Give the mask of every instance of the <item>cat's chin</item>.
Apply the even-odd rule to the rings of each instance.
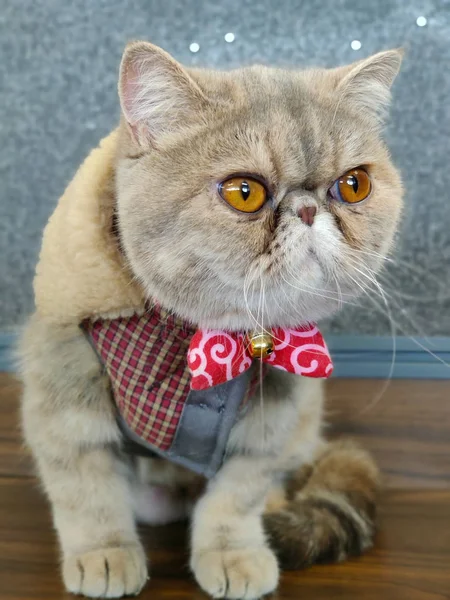
[[[239,332],[257,330],[263,328],[274,328],[278,327],[293,328],[312,323],[316,323],[327,319],[340,309],[339,302],[334,300],[328,299],[320,301],[317,298],[301,303],[296,310],[292,301],[282,306],[279,302],[270,302],[271,310],[266,310],[263,315],[257,307],[236,306],[226,309],[226,302],[223,310],[213,310],[213,303],[208,307],[178,302],[153,294],[149,298],[149,304],[156,304],[190,324],[203,330],[222,330]]]
[[[268,316],[263,319],[255,317],[250,317],[247,312],[245,314],[238,311],[233,311],[227,312],[222,315],[213,317],[204,317],[197,322],[200,329],[215,329],[231,331],[246,331],[257,330],[263,328],[273,328],[277,327],[290,328],[294,328],[311,323],[315,323],[329,317],[336,311],[337,307],[333,310],[316,311],[306,314],[290,315],[275,315],[272,317]]]

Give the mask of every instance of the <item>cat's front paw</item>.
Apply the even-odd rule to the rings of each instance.
[[[139,544],[134,545],[113,547],[94,550],[65,558],[63,564],[63,578],[67,590],[75,594],[81,594],[89,597],[118,598],[127,595],[135,595],[139,593],[148,579],[147,563],[144,551]]]
[[[277,587],[279,575],[278,564],[272,551],[264,546],[259,547],[229,550],[211,550],[195,553],[191,561],[191,567],[200,586],[214,598],[221,598],[251,600],[255,600],[271,592]]]

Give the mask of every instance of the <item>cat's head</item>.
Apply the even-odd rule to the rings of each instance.
[[[121,241],[132,270],[150,297],[179,315],[203,327],[250,329],[261,322],[266,326],[293,326],[327,317],[338,308],[341,300],[352,300],[380,266],[391,245],[402,205],[402,185],[380,135],[392,84],[401,63],[401,52],[394,49],[342,68],[292,71],[257,66],[225,72],[185,69],[161,49],[140,41],[127,47],[122,61],[119,90],[123,115],[117,171],[118,218]]]

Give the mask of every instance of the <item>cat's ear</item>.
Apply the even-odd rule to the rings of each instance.
[[[338,80],[336,91],[339,103],[343,101],[353,103],[356,108],[373,117],[379,122],[383,123],[390,101],[391,95],[390,90],[393,82],[399,71],[404,52],[401,48],[378,53],[348,66],[339,68],[335,70]]]
[[[147,42],[133,42],[126,47],[121,61],[119,81],[119,96],[124,117],[135,140],[141,145],[158,145],[158,140],[163,136],[196,121],[196,117],[207,100],[199,87],[182,66],[163,50]]]

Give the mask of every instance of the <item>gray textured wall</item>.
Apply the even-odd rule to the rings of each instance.
[[[328,65],[349,62],[379,50],[404,44],[408,55],[395,88],[391,124],[387,133],[395,160],[402,170],[407,190],[406,210],[396,256],[399,264],[390,266],[386,288],[394,317],[400,326],[399,333],[450,334],[450,294],[448,290],[450,254],[450,176],[449,153],[450,125],[450,1],[364,0],[219,0],[209,3],[192,0],[75,0],[66,3],[59,0],[2,0],[0,10],[0,133],[0,232],[0,331],[19,323],[32,308],[31,281],[42,229],[60,194],[89,149],[115,125],[118,115],[116,76],[121,53],[126,40],[141,38],[153,41],[187,64],[228,67],[257,62],[280,65]],[[390,329],[380,300],[374,295],[363,310],[349,307],[332,323],[335,331],[387,334]],[[426,27],[418,27],[415,20],[422,14],[428,19]],[[188,48],[193,41],[200,44],[200,51],[193,55]],[[237,36],[233,43],[224,42],[225,33],[232,32]],[[362,48],[356,51],[351,48],[352,40],[361,40]]]

